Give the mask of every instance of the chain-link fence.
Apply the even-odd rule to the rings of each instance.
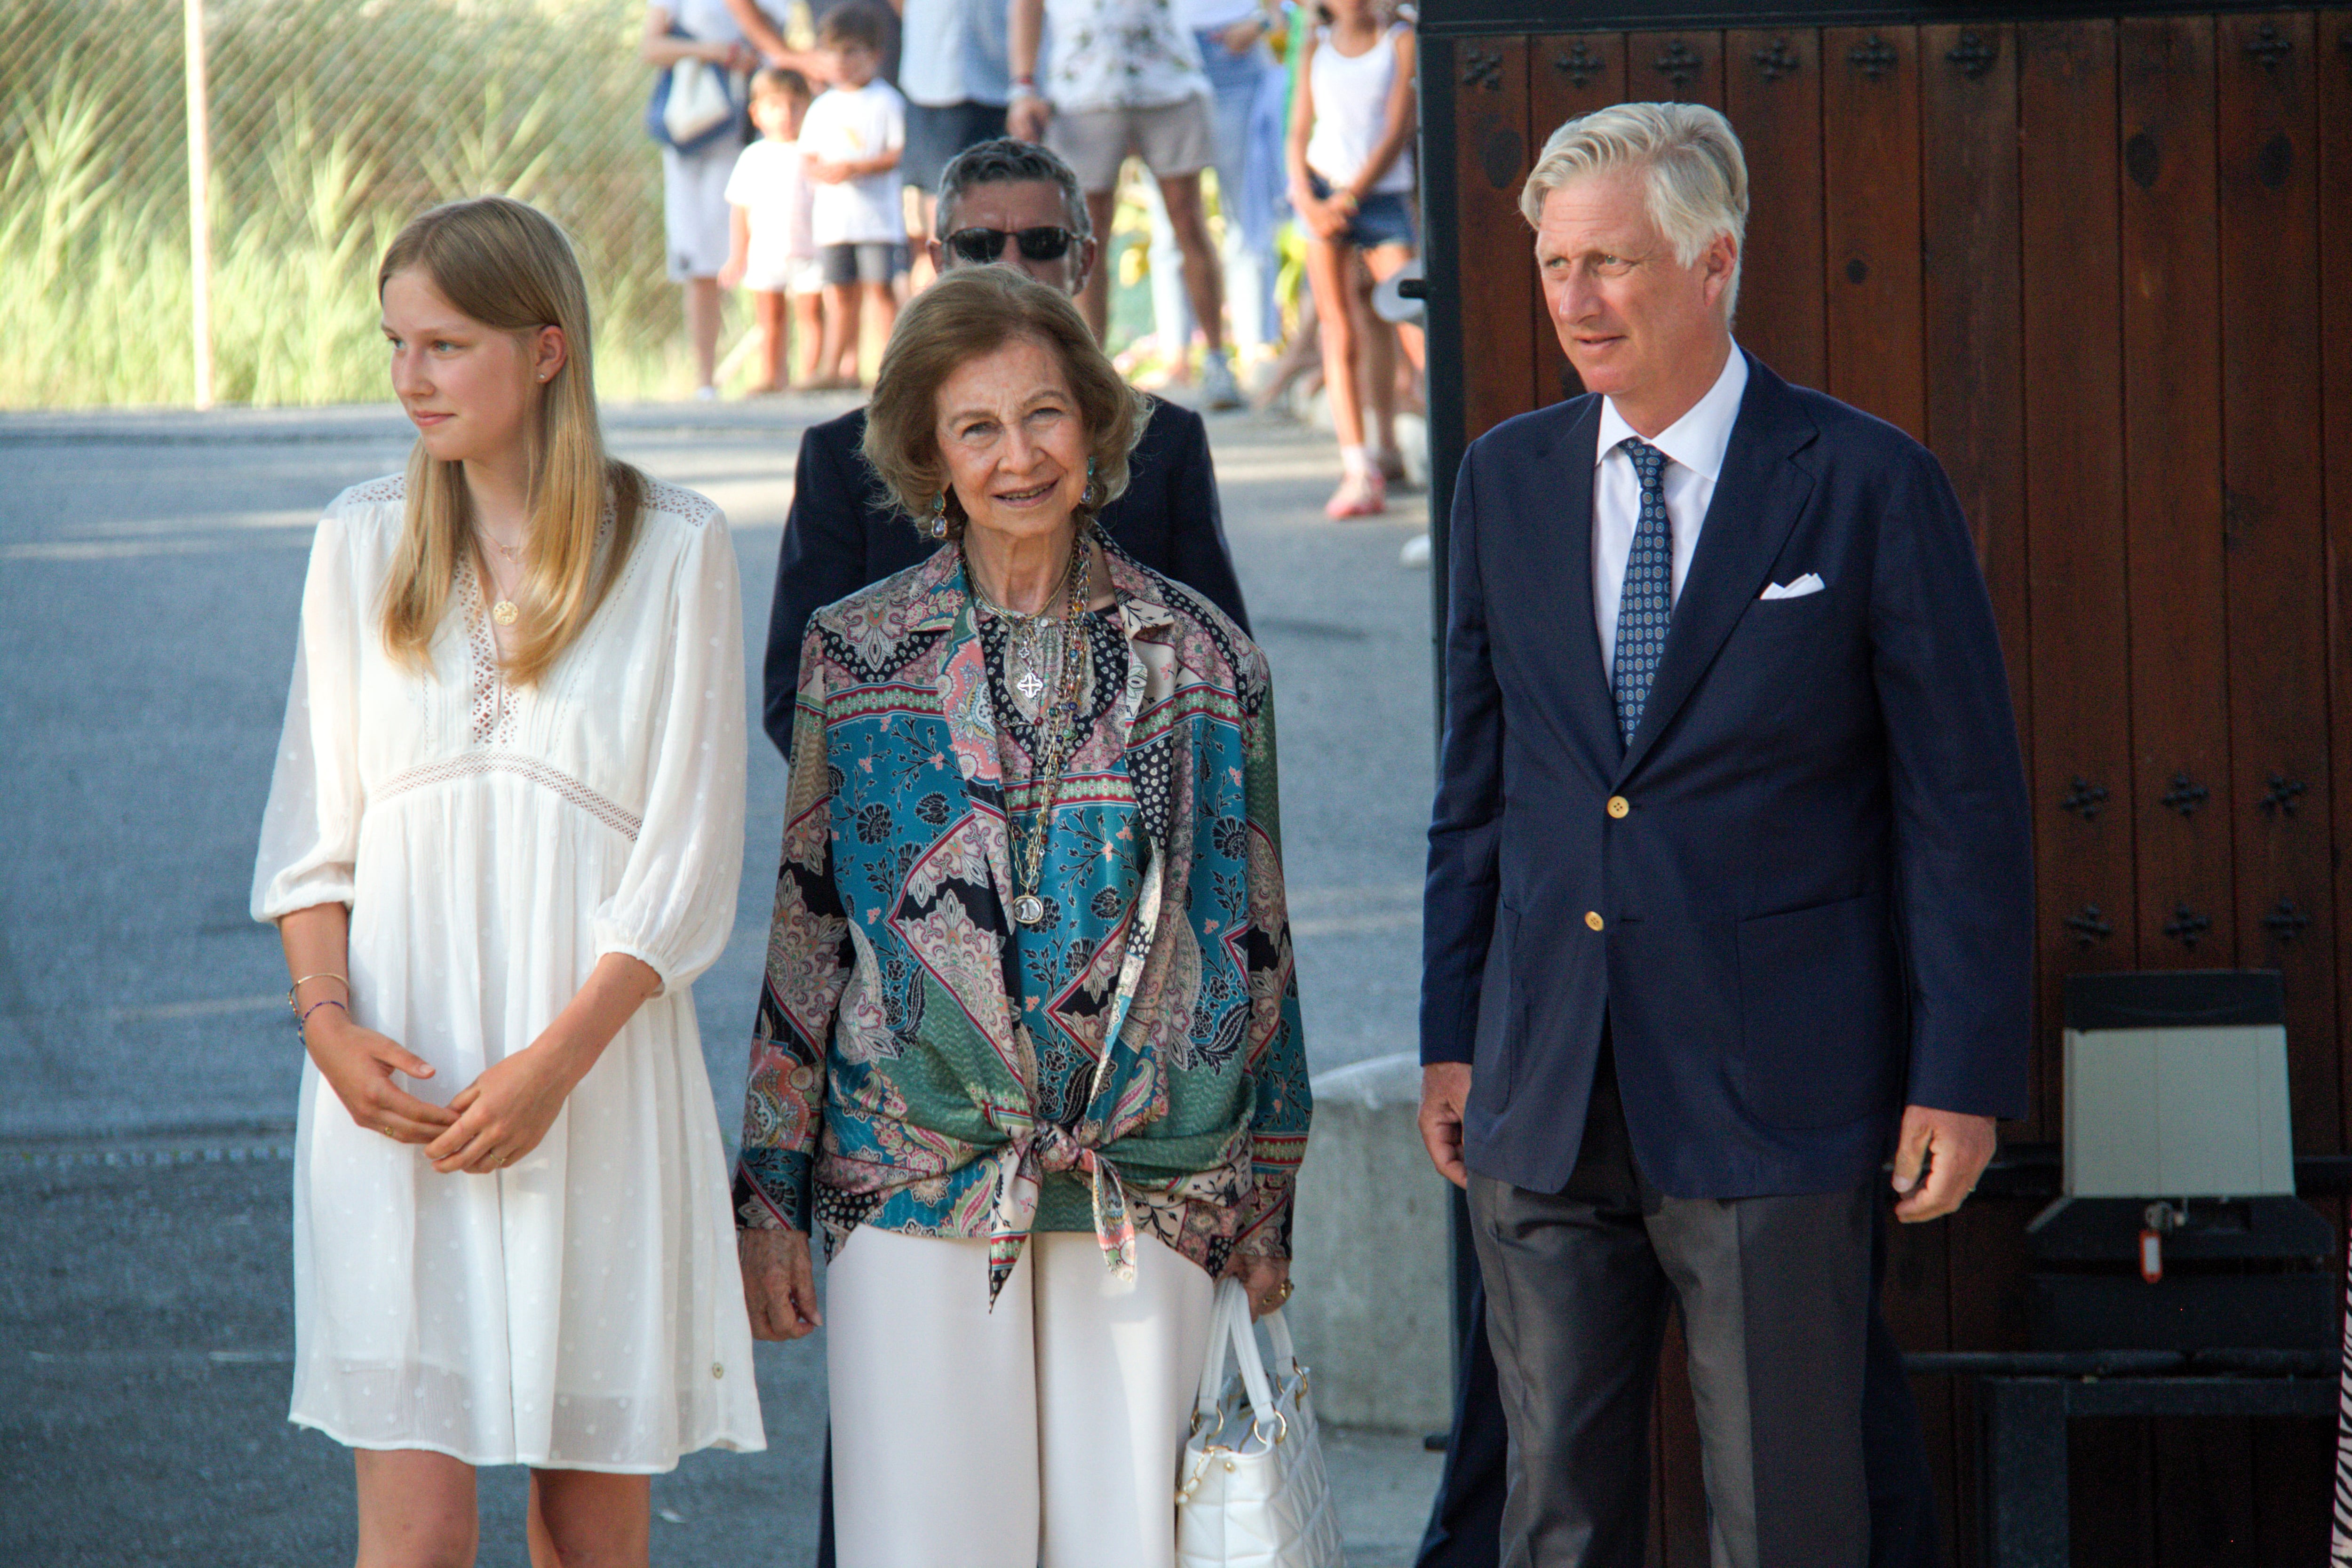
[[[452,195],[503,191],[538,204],[562,221],[579,247],[599,309],[599,382],[609,396],[677,391],[676,291],[664,285],[659,153],[641,128],[650,74],[636,60],[643,0],[8,0],[0,6],[0,406],[187,403],[197,396],[191,206],[189,11],[200,16],[208,140],[211,396],[225,402],[304,403],[385,396],[372,269],[392,231],[421,207]]]

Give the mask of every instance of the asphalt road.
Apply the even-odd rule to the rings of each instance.
[[[314,413],[0,416],[0,1560],[22,1564],[316,1564],[350,1554],[349,1458],[282,1419],[291,1347],[288,1150],[298,1069],[275,934],[247,916],[254,843],[285,700],[305,552],[319,508],[343,486],[400,467],[407,426],[388,406]],[[1318,1069],[1411,1047],[1418,961],[1418,889],[1432,752],[1426,574],[1399,568],[1398,547],[1422,522],[1413,499],[1390,519],[1335,525],[1319,513],[1335,469],[1328,442],[1288,424],[1227,415],[1210,421],[1232,543],[1256,629],[1274,668],[1282,752],[1285,846],[1310,1057]],[[822,1359],[808,1346],[761,1346],[758,1375],[772,1447],[761,1456],[696,1455],[656,1485],[657,1563],[803,1563],[812,1539]],[[814,398],[743,405],[625,408],[608,418],[620,454],[726,508],[742,562],[752,691],[799,428],[847,405]],[[696,994],[722,1127],[731,1131],[764,936],[783,773],[754,720],[748,861],[733,943]],[[1334,1474],[1359,1568],[1403,1562],[1434,1471],[1410,1439],[1333,1434]],[[519,1563],[520,1472],[484,1471],[484,1564]]]

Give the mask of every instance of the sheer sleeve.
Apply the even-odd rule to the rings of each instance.
[[[667,683],[661,688],[643,824],[614,895],[593,914],[596,952],[626,953],[653,967],[666,987],[689,983],[718,959],[731,933],[743,848],[747,731],[740,589],[733,547],[722,516],[714,510],[707,521],[691,527],[674,571]]]
[[[256,921],[269,923],[297,910],[331,902],[352,903],[362,797],[358,773],[358,667],[365,605],[354,580],[349,537],[339,510],[329,511],[315,534],[303,595],[294,665],[281,737],[261,829],[251,896],[251,912]]]

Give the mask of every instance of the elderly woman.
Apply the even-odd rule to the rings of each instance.
[[[806,1237],[821,1222],[826,1243],[837,1531],[842,1568],[1163,1565],[1173,1561],[1172,1482],[1218,1275],[1240,1275],[1261,1311],[1286,1298],[1291,1196],[1310,1115],[1280,867],[1271,688],[1262,653],[1202,596],[1138,564],[1093,528],[1093,514],[1124,487],[1139,411],[1067,297],[1004,267],[950,272],[910,303],[886,352],[864,438],[866,459],[938,549],[927,561],[816,613],[803,648],[782,869],[754,1050],[736,1199],[754,1333],[793,1339],[819,1322]]]

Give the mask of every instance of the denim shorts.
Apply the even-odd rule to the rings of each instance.
[[[1368,250],[1389,245],[1401,245],[1412,249],[1416,245],[1416,228],[1412,207],[1403,192],[1373,193],[1361,197],[1342,239],[1360,249]],[[1333,188],[1322,176],[1310,171],[1310,186],[1318,199],[1328,199]]]
[[[887,284],[894,274],[895,253],[899,247],[887,241],[829,244],[818,247],[824,284],[842,287],[857,283]]]

